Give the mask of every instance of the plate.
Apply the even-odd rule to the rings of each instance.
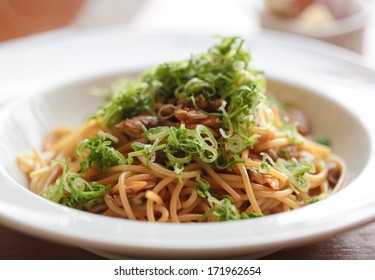
[[[101,255],[113,258],[219,258],[240,257],[255,258],[283,248],[309,243],[367,223],[375,219],[375,190],[371,178],[375,165],[374,152],[375,126],[374,121],[375,113],[371,106],[374,102],[374,71],[365,65],[359,56],[347,51],[322,43],[274,32],[266,32],[247,39],[256,67],[264,70],[269,80],[269,89],[283,100],[293,102],[310,116],[315,134],[328,136],[333,141],[333,150],[346,160],[349,172],[346,188],[330,198],[299,210],[250,220],[205,224],[160,224],[132,221],[95,215],[52,203],[30,192],[26,186],[26,180],[16,166],[15,159],[19,153],[30,150],[31,146],[39,147],[44,134],[55,125],[63,123],[77,125],[95,110],[102,100],[87,94],[91,86],[106,86],[118,77],[161,62],[188,58],[190,54],[206,50],[214,40],[211,36],[189,36],[147,33],[116,27],[84,31],[64,30],[0,45],[0,58],[3,62],[0,67],[0,94],[5,101],[0,106],[0,221],[9,227],[37,237],[81,247]]]

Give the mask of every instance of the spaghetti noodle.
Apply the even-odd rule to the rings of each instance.
[[[138,79],[123,79],[114,84],[108,95],[109,101],[101,107],[96,115],[74,130],[63,126],[57,127],[46,136],[42,151],[33,148],[32,153],[19,156],[17,160],[20,167],[28,176],[30,190],[50,200],[71,207],[108,216],[152,222],[192,222],[237,220],[250,218],[293,210],[318,201],[338,191],[342,186],[346,171],[344,162],[330,151],[330,147],[310,141],[308,122],[303,114],[292,108],[283,108],[266,94],[266,84],[262,73],[252,68],[249,54],[243,46],[243,39],[234,38],[224,38],[205,53],[192,56],[190,60],[162,64],[149,70]]]

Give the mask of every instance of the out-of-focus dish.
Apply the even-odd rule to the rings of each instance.
[[[363,51],[364,34],[370,17],[370,12],[373,8],[373,4],[371,0],[350,0],[346,1],[344,6],[342,0],[283,0],[281,1],[265,0],[265,9],[261,10],[260,16],[261,18],[261,25],[266,28],[289,32],[321,40],[338,45],[359,53]]]
[[[106,37],[116,44],[110,44],[108,51],[112,55],[107,57],[102,45],[98,46],[97,53],[103,53],[102,57],[98,56],[97,66],[102,65],[104,70],[94,75],[91,71],[93,66],[73,70],[64,78],[79,80],[70,83],[62,78],[58,84],[67,84],[61,87],[49,85],[49,89],[3,107],[0,124],[1,178],[2,196],[0,200],[1,219],[4,224],[40,237],[81,246],[112,257],[136,256],[153,257],[225,257],[242,254],[247,254],[255,257],[285,247],[311,241],[369,221],[374,218],[375,212],[373,208],[374,192],[368,184],[369,172],[374,165],[372,144],[374,128],[366,115],[371,112],[366,106],[371,100],[364,87],[358,92],[361,83],[345,77],[355,69],[358,76],[364,77],[372,71],[363,66],[353,57],[338,50],[328,58],[341,66],[336,70],[324,55],[294,46],[299,41],[291,37],[287,43],[280,43],[278,35],[263,35],[248,43],[258,60],[257,65],[268,73],[270,89],[280,100],[290,102],[305,112],[311,121],[316,135],[324,135],[331,139],[335,152],[341,156],[348,166],[347,187],[328,199],[296,211],[268,216],[258,219],[237,221],[228,223],[190,224],[179,225],[136,222],[99,216],[58,205],[33,194],[26,188],[27,182],[14,161],[16,155],[40,144],[45,133],[53,127],[61,123],[77,125],[88,115],[93,114],[101,102],[101,98],[84,94],[94,84],[103,87],[120,75],[109,72],[132,72],[156,61],[166,61],[184,57],[186,53],[207,48],[209,40],[205,37],[188,39],[174,36],[148,36],[126,32],[126,44],[120,38],[121,30],[105,31]],[[63,48],[74,48],[77,52],[75,59],[79,57],[79,48],[86,49],[88,44],[103,42],[103,33],[99,31],[82,35]],[[115,61],[108,62],[106,58],[123,54],[124,43],[127,47],[127,69]],[[300,61],[289,64],[290,73],[286,73],[275,61],[281,63],[290,56],[299,57]],[[313,66],[318,58],[323,66],[323,71],[306,71],[307,65]],[[130,58],[148,49],[148,56],[135,61]],[[64,60],[57,60],[53,62],[60,67],[64,67]],[[334,57],[341,54],[346,55],[346,61]],[[330,47],[319,45],[321,49],[330,52]],[[356,98],[350,96],[355,85]],[[56,54],[51,48],[49,55],[54,58]],[[345,87],[337,88],[338,80]],[[285,55],[277,60],[281,51]],[[316,80],[319,76],[321,83],[317,85]],[[41,65],[37,72],[44,72]],[[339,70],[340,75],[331,74]],[[42,84],[37,91],[44,89]]]

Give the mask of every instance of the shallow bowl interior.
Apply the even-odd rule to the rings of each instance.
[[[21,153],[29,151],[31,147],[40,147],[45,134],[56,125],[66,124],[73,127],[79,125],[89,116],[95,114],[97,108],[103,103],[103,98],[88,94],[92,87],[107,87],[121,75],[115,75],[107,77],[91,79],[64,86],[36,96],[28,102],[22,102],[12,107],[11,112],[2,120],[1,131],[1,162],[11,177],[21,185],[26,186],[26,180],[15,164],[15,157]],[[356,117],[347,109],[325,95],[303,88],[280,81],[269,79],[268,84],[269,92],[276,96],[279,101],[290,103],[303,111],[311,122],[313,138],[326,137],[331,141],[333,152],[343,158],[348,167],[347,184],[355,179],[364,168],[369,158],[370,142],[367,131]]]
[[[291,104],[306,114],[312,126],[312,139],[318,139],[322,137],[326,138],[330,141],[333,153],[337,154],[343,159],[347,166],[348,170],[346,181],[346,185],[353,181],[363,170],[369,159],[371,148],[371,143],[368,131],[366,129],[353,113],[346,108],[340,105],[334,100],[323,94],[306,88],[303,88],[280,81],[274,80],[269,80],[268,86],[269,92],[275,95],[278,100]]]

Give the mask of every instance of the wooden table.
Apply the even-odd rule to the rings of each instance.
[[[284,250],[265,257],[264,259],[288,259],[286,260],[295,259],[310,260],[315,259],[320,260],[331,259],[341,260],[345,259],[354,260],[375,259],[375,222],[366,226],[336,236],[327,240],[323,240],[317,243],[303,247]],[[98,256],[79,248],[60,245],[35,238],[19,233],[3,226],[0,226],[0,260],[17,260],[21,259],[34,260],[48,259],[59,260],[73,259],[84,260],[88,260],[103,259]]]

